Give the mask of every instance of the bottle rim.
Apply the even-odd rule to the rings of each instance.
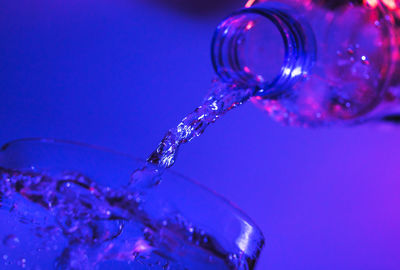
[[[241,85],[252,86],[259,88],[256,96],[269,97],[279,95],[286,91],[310,70],[315,61],[316,55],[316,43],[313,31],[306,22],[299,22],[289,7],[275,4],[271,4],[251,7],[242,9],[233,13],[223,20],[218,26],[213,36],[211,46],[211,55],[213,67],[217,75],[225,82]],[[257,15],[270,21],[280,33],[284,47],[284,61],[279,73],[273,79],[268,81],[260,80],[259,74],[252,74],[241,65],[237,52],[237,41],[240,35],[243,35],[238,27],[232,29],[228,28],[230,23],[234,18],[245,15]]]

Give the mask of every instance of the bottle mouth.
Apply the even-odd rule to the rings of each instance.
[[[264,96],[278,95],[286,91],[299,79],[307,75],[315,61],[316,50],[314,34],[305,22],[301,22],[296,18],[295,13],[285,6],[272,4],[243,9],[234,13],[220,23],[215,32],[212,43],[212,60],[214,68],[217,74],[223,81],[248,87],[255,87],[259,89],[257,95]]]

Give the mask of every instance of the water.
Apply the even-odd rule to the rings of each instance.
[[[197,227],[179,213],[175,213],[167,218],[156,220],[145,211],[143,203],[147,198],[134,190],[124,187],[117,189],[100,186],[80,173],[68,172],[53,174],[42,172],[24,172],[4,169],[0,167],[0,218],[11,226],[5,226],[0,251],[0,269],[150,269],[188,269],[187,264],[192,269],[248,269],[239,260],[243,254],[231,254],[222,248],[215,239],[201,228]]]
[[[174,164],[179,147],[201,135],[207,127],[225,113],[245,102],[254,95],[255,89],[245,89],[232,85],[223,84],[217,81],[201,106],[185,117],[176,127],[169,130],[156,149],[147,160],[147,165],[133,172],[126,186],[119,189],[114,189],[97,185],[94,181],[78,172],[65,172],[54,175],[45,172],[21,171],[8,170],[0,167],[0,216],[14,227],[5,233],[2,241],[0,266],[35,269],[108,269],[112,268],[123,269],[187,269],[187,264],[192,269],[249,269],[241,251],[234,253],[224,250],[217,240],[200,228],[195,227],[191,221],[178,212],[161,220],[155,219],[146,212],[143,206],[147,192],[161,182],[162,173]],[[29,226],[28,234],[19,233],[27,230],[19,226]],[[32,242],[32,234],[38,240]]]
[[[161,181],[161,176],[164,169],[169,168],[175,163],[176,157],[180,146],[201,135],[210,124],[215,122],[220,117],[229,111],[244,103],[252,97],[256,93],[256,88],[245,88],[234,85],[223,83],[217,80],[215,80],[211,91],[202,104],[189,114],[175,127],[169,130],[156,148],[147,159],[147,166],[137,170],[132,174],[131,183],[138,186],[140,185],[146,188],[156,185]]]
[[[215,81],[215,85],[213,86],[212,90],[203,103],[191,113],[186,116],[177,126],[169,130],[161,141],[156,150],[148,157],[148,162],[162,168],[169,168],[174,164],[177,152],[181,145],[190,141],[194,138],[200,136],[211,123],[213,123],[221,116],[232,109],[242,104],[255,94],[255,88],[250,88],[246,89],[235,85],[230,85]]]

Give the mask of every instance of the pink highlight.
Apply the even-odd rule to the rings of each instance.
[[[134,253],[141,253],[147,251],[151,249],[151,247],[145,240],[141,239],[139,239],[135,244],[135,246],[133,250]]]
[[[372,8],[376,8],[378,5],[378,0],[364,0],[364,4],[368,5]]]
[[[248,8],[252,6],[255,2],[257,0],[249,0],[245,5],[246,8]]]
[[[254,23],[255,22],[251,21],[246,25],[246,30],[249,30],[253,28],[254,27]]]
[[[395,0],[382,0],[382,1],[389,9],[394,10],[398,7],[397,6]]]

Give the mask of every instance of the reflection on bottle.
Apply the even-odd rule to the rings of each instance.
[[[278,2],[249,0],[245,8],[234,13],[219,25],[214,36],[212,50],[212,58],[215,70],[224,81],[259,88],[257,96],[253,98],[254,103],[269,113],[272,118],[289,125],[314,126],[335,123],[356,123],[378,118],[393,121],[395,114],[400,112],[398,101],[400,97],[400,78],[396,75],[399,70],[400,13],[397,2],[388,0],[382,1],[316,1],[282,0]]]

